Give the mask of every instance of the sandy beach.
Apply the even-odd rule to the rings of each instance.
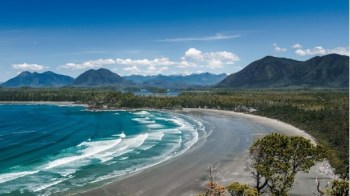
[[[207,181],[208,173],[208,169],[210,165],[215,166],[214,175],[215,181],[222,185],[228,185],[235,181],[252,184],[253,180],[245,170],[246,164],[248,157],[248,149],[255,139],[263,136],[269,133],[274,132],[289,135],[300,135],[316,143],[315,139],[303,131],[281,121],[253,115],[226,111],[206,109],[185,109],[179,113],[195,117],[204,121],[207,129],[211,129],[212,133],[208,137],[198,141],[196,145],[182,155],[174,158],[159,165],[147,169],[141,172],[126,178],[109,184],[100,188],[79,194],[80,195],[150,195],[196,195],[204,190],[204,185]],[[298,174],[290,194],[293,195],[312,195],[316,190],[315,178],[321,179],[324,185],[331,178],[333,174],[328,162],[325,161],[314,166],[308,174]]]

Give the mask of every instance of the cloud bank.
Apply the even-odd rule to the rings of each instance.
[[[61,66],[60,68],[67,69],[75,70],[82,69],[90,69],[102,67],[108,65],[113,65],[120,66],[121,69],[128,74],[145,74],[150,75],[159,74],[172,68],[187,68],[200,67],[212,69],[218,69],[222,68],[226,65],[234,64],[235,62],[239,61],[239,57],[235,54],[230,52],[225,51],[209,52],[203,52],[195,48],[189,48],[179,60],[171,60],[170,58],[164,57],[157,58],[151,59],[129,59],[131,58],[101,59],[91,60],[84,62],[71,62]]]
[[[32,64],[24,63],[22,64],[12,64],[12,68],[17,70],[26,71],[40,71],[45,69],[46,68],[42,65],[36,64]]]
[[[309,55],[313,56],[320,55],[324,55],[331,54],[335,53],[336,54],[349,56],[349,48],[342,47],[338,47],[331,49],[326,49],[321,46],[317,46],[313,48],[309,49],[303,49],[303,46],[299,44],[296,44],[291,47],[295,49],[296,49],[294,53],[300,56],[305,56]]]

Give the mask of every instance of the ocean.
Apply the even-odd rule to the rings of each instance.
[[[199,137],[206,134],[203,124],[200,120],[190,117],[178,114],[156,111],[109,111],[91,112],[81,106],[61,105],[29,105],[5,104],[0,106],[0,194],[22,195],[33,195],[72,194],[89,190],[126,177],[163,162],[183,153],[196,143]]]

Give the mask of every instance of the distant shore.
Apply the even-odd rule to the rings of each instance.
[[[215,165],[215,180],[220,184],[227,185],[235,181],[247,183],[252,183],[252,179],[245,170],[245,166],[248,159],[248,149],[253,140],[269,133],[269,130],[275,132],[288,135],[301,136],[316,143],[315,139],[304,131],[283,122],[273,119],[249,114],[210,109],[194,109],[186,108],[177,112],[201,119],[207,123],[208,127],[213,129],[212,133],[201,145],[197,145],[184,154],[134,175],[107,185],[78,195],[196,195],[204,190],[204,186],[207,180],[208,166]],[[308,174],[301,173],[297,175],[294,185],[290,193],[293,195],[312,195],[316,190],[315,177],[322,180],[323,185],[335,175],[327,160],[314,166]],[[234,133],[235,130],[243,134],[239,140]]]

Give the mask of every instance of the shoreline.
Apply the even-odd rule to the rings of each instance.
[[[279,120],[257,115],[239,112],[225,110],[209,109],[186,108],[185,109],[184,107],[183,111],[188,112],[194,111],[195,113],[196,111],[203,112],[208,112],[220,114],[238,118],[244,118],[256,123],[261,124],[275,128],[279,133],[284,134],[290,136],[300,136],[311,141],[312,143],[316,145],[317,144],[317,140],[315,138],[305,131],[293,126],[293,125],[284,122]]]
[[[278,133],[293,136],[301,136],[316,144],[316,140],[306,132],[291,125],[277,120],[255,115],[222,110],[206,109],[184,108],[183,110],[173,111],[168,111],[205,119],[213,129],[213,132],[203,144],[195,149],[190,149],[182,155],[171,159],[163,163],[144,170],[139,173],[86,192],[77,195],[196,195],[204,190],[204,185],[207,179],[207,170],[209,165],[215,165],[217,174],[216,181],[220,184],[227,185],[235,181],[246,183],[252,183],[252,179],[249,174],[245,171],[245,164],[248,159],[248,149],[253,141],[250,138],[256,139],[269,133],[261,127],[265,127]],[[315,165],[308,174],[302,173],[298,174],[291,190],[291,195],[311,195],[313,191],[316,191],[315,177],[322,179],[321,186],[334,176],[333,171],[328,162],[328,160]],[[252,132],[238,140],[232,132],[231,128],[244,130],[248,128],[237,123],[247,121],[253,124]],[[240,149],[232,152],[227,149],[236,149]]]

